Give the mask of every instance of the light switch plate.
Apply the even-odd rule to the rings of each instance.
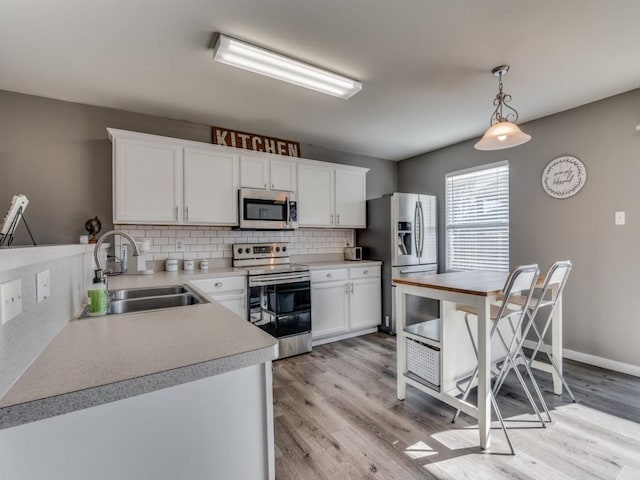
[[[50,296],[50,274],[49,269],[45,271],[39,272],[36,276],[36,289],[37,303],[40,303]]]
[[[626,221],[625,215],[625,211],[616,211],[615,214],[615,225],[625,225]]]
[[[17,316],[22,312],[22,299],[21,280],[17,279],[0,285],[0,319],[3,325]]]

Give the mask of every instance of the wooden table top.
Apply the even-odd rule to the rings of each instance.
[[[401,278],[394,278],[393,283],[455,292],[483,296],[491,296],[499,294],[502,290],[508,276],[508,272],[474,271],[467,271],[465,272],[457,272],[438,274],[410,274]]]

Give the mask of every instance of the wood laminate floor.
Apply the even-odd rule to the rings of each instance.
[[[452,408],[407,386],[406,401],[398,401],[395,396],[395,337],[378,333],[317,347],[309,354],[274,362],[274,411],[276,454],[276,479],[281,480],[403,479],[599,479],[640,480],[640,379],[570,361],[565,361],[565,376],[579,403],[572,403],[566,394],[560,397],[552,394],[551,375],[541,372],[537,376],[554,421],[544,429],[540,428],[513,374],[509,378],[499,395],[500,408],[507,420],[516,455],[508,455],[508,447],[496,421],[492,433],[492,448],[486,452],[478,447],[477,421],[462,414],[455,425],[451,423]]]

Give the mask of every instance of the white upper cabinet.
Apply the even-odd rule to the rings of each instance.
[[[302,227],[334,227],[334,172],[331,166],[319,164],[298,164],[298,224]]]
[[[262,155],[242,154],[240,162],[240,185],[242,188],[263,189],[267,189],[269,184],[269,159]]]
[[[114,137],[113,160],[113,201],[114,223],[156,223],[167,224],[178,223],[182,192],[182,148],[176,145],[164,144],[143,139]]]
[[[296,178],[297,164],[296,160],[283,157],[272,157],[270,160],[270,188],[273,190],[296,192],[297,183]]]
[[[210,149],[186,147],[184,151],[184,222],[214,225],[230,225],[237,224],[238,220],[237,214],[238,202],[237,190],[239,185],[238,174],[239,160],[238,155],[221,153]]]
[[[298,192],[298,223],[299,227],[366,228],[366,175],[369,169],[259,152],[248,152],[241,149],[107,128],[113,145],[113,223],[118,224],[191,224],[229,226],[238,226],[238,188]]]
[[[363,168],[338,166],[334,164],[319,162],[305,162],[298,165],[298,174],[299,226],[303,227],[366,228],[366,174],[368,170]]]
[[[335,174],[335,196],[336,226],[341,227],[366,228],[366,174],[358,170],[350,170],[336,169]]]
[[[240,154],[240,183],[242,188],[264,189],[284,191],[295,191],[296,183],[296,160],[283,157],[273,156],[269,154]]]
[[[205,144],[112,129],[108,129],[113,142],[113,180],[114,224],[200,224],[234,226],[238,224],[237,210],[239,181],[239,156],[236,152]]]

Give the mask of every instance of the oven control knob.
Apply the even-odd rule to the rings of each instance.
[[[276,252],[280,252],[280,247],[276,247]]]
[[[250,252],[250,248],[245,248],[245,253],[249,254]]]
[[[283,252],[286,252],[287,248],[286,246],[283,246],[282,249]]]
[[[243,251],[243,249],[241,248],[240,249],[239,247],[238,252],[240,255]]]

